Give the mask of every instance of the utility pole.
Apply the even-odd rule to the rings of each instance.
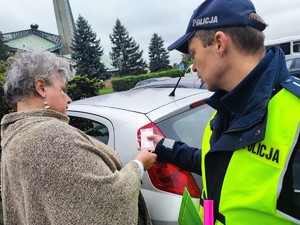
[[[71,54],[71,50],[70,49],[75,28],[75,25],[70,5],[69,0],[53,0],[54,9],[55,13],[56,21],[57,25],[58,33],[61,36],[62,52],[60,52],[64,55]]]

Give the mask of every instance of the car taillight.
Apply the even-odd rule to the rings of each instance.
[[[196,182],[190,172],[183,170],[176,166],[170,163],[163,162],[157,161],[148,171],[149,176],[153,186],[160,190],[176,194],[182,195],[185,187],[187,188],[191,196],[195,198],[199,198],[201,193],[198,187]],[[159,135],[164,136],[158,127],[154,123],[150,123],[138,129],[137,134],[139,137],[140,133],[140,129],[153,128],[153,133]],[[140,141],[138,145],[141,145]]]

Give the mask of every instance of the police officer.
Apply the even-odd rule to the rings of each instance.
[[[264,36],[263,31],[267,25],[257,14],[253,3],[249,0],[206,0],[195,10],[188,24],[185,34],[170,46],[169,50],[175,49],[183,53],[190,53],[194,58],[193,70],[197,71],[208,90],[215,92],[206,102],[217,111],[209,122],[205,131],[201,150],[188,146],[184,143],[155,135],[147,137],[153,140],[156,145],[155,151],[159,160],[171,162],[185,169],[202,175],[203,181],[202,199],[209,199],[214,201],[214,212],[215,224],[244,225],[262,224],[267,225],[281,225],[300,224],[300,184],[300,149],[299,133],[300,129],[300,81],[294,77],[290,76],[285,64],[285,56],[279,48],[273,47],[266,52],[264,45]]]

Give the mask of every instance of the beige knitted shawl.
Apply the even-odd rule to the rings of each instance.
[[[3,207],[5,224],[45,225],[49,224],[74,225],[90,225],[94,224],[113,225],[122,225],[151,224],[144,200],[140,192],[140,173],[138,165],[132,161],[123,167],[119,158],[114,151],[102,143],[86,135],[68,124],[68,116],[49,110],[40,109],[24,112],[12,113],[4,116],[1,122],[2,150],[1,174]]]

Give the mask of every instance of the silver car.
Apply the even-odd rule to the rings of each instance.
[[[286,56],[286,63],[288,70],[290,74],[290,75],[300,78],[300,54],[294,54],[296,55],[292,55]]]
[[[165,78],[165,77],[160,80],[151,80],[153,81],[147,83],[141,84],[138,83],[133,89],[150,88],[173,88],[176,86],[179,88],[191,88],[202,89],[206,89],[206,87],[202,82],[201,84],[201,80],[198,76],[194,75],[189,75],[191,76],[185,76],[173,78]]]
[[[105,143],[117,151],[124,163],[134,159],[138,153],[138,149],[139,145],[137,137],[143,128],[153,128],[154,132],[176,140],[181,140],[194,147],[201,147],[202,134],[207,122],[213,113],[213,109],[203,102],[213,94],[207,90],[188,88],[177,88],[173,96],[168,95],[175,89],[171,88],[144,88],[136,89],[88,98],[72,102],[68,109],[68,115],[70,118],[70,124]],[[199,199],[201,191],[201,177],[183,170],[171,164],[160,162],[156,162],[154,166],[145,173],[143,177],[141,189],[149,209],[151,218],[154,225],[176,225],[184,187],[188,187],[190,193],[195,201],[195,204],[199,205]]]

